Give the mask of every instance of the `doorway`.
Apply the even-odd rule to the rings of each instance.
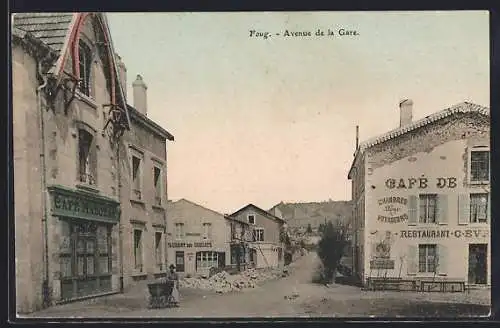
[[[483,284],[487,284],[487,244],[469,244],[469,258],[468,281],[469,284],[476,284],[480,285]]]
[[[184,251],[176,251],[175,256],[176,260],[175,261],[176,271],[179,272],[183,272],[185,271],[185,267],[184,262],[185,264],[184,257]]]
[[[218,255],[218,267],[224,269],[226,265],[226,256],[225,252],[219,252]]]

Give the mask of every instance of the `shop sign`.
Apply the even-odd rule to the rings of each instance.
[[[422,176],[418,178],[414,177],[406,178],[388,178],[385,182],[385,186],[389,189],[424,189],[428,188],[433,183],[437,188],[442,189],[446,188],[453,189],[457,187],[457,177],[439,177],[432,181],[428,177]]]
[[[388,223],[398,223],[403,222],[408,220],[408,215],[405,213],[408,201],[408,199],[404,197],[385,197],[378,200],[378,204],[383,212],[383,215],[378,215],[377,220],[381,222]]]
[[[167,245],[171,248],[189,248],[193,247],[200,248],[212,248],[212,243],[210,242],[168,242]]]
[[[375,258],[377,259],[370,260],[370,269],[386,269],[391,270],[395,268],[395,261],[391,259],[381,258]]]
[[[406,239],[415,238],[413,239],[422,238],[443,238],[441,239],[450,238],[487,238],[489,234],[489,231],[485,229],[467,229],[445,230],[440,230],[404,230],[400,231],[400,238],[408,238]]]
[[[104,221],[115,223],[119,220],[120,212],[119,203],[112,199],[106,197],[90,194],[80,191],[75,191],[59,186],[50,186],[48,189],[52,196],[52,215],[65,217],[87,219],[91,220]]]

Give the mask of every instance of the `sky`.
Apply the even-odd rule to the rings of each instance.
[[[267,209],[280,202],[301,202],[351,199],[351,186],[347,176],[355,149],[355,126],[359,125],[360,141],[365,140],[398,127],[400,100],[413,99],[413,118],[418,119],[466,100],[489,107],[489,18],[486,11],[458,11],[454,12],[312,12],[196,13],[109,13],[108,17],[114,46],[127,68],[128,102],[133,105],[132,81],[140,74],[148,86],[148,116],[172,134],[176,140],[167,144],[168,198],[174,200],[185,198],[221,212],[230,213],[249,203]],[[341,28],[358,32],[355,36],[313,36],[318,29],[337,31]],[[286,32],[312,32],[312,37],[284,37]],[[271,38],[250,37],[250,30],[273,33]]]

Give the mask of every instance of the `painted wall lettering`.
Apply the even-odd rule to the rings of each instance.
[[[400,231],[400,238],[461,238],[488,238],[488,230],[478,229],[465,229],[463,230],[404,230]]]
[[[388,223],[396,223],[403,222],[408,220],[407,209],[406,207],[409,199],[402,197],[385,197],[378,200],[378,203],[383,213],[382,215],[378,215],[377,220],[381,222]]]
[[[171,248],[183,248],[198,247],[202,248],[203,247],[210,248],[212,247],[212,243],[210,242],[168,242],[167,245]]]
[[[426,189],[429,185],[429,179],[423,176],[418,178],[410,177],[412,178],[388,178],[385,182],[385,186],[389,189],[411,189],[415,188],[422,189]],[[436,187],[441,189],[446,188],[452,189],[457,187],[457,177],[440,177],[436,179]]]

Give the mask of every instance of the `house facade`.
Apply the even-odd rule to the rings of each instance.
[[[14,15],[12,30],[13,141],[15,183],[14,188],[16,275],[16,307],[18,313],[31,312],[57,303],[123,291],[129,270],[123,258],[129,258],[121,220],[124,212],[124,188],[129,160],[123,151],[128,143],[138,144],[131,135],[144,123],[137,123],[127,104],[125,86],[122,82],[123,68],[114,50],[105,13],[23,13]],[[161,157],[165,150],[156,152]]]
[[[228,216],[238,221],[248,223],[250,231],[252,232],[252,241],[249,245],[249,261],[254,267],[259,268],[279,267],[283,265],[284,261],[284,247],[281,236],[285,222],[284,220],[252,204],[249,204]]]
[[[236,268],[238,271],[242,271],[254,266],[250,261],[250,250],[249,246],[253,239],[253,235],[250,224],[248,222],[227,216],[226,217],[226,223],[230,236],[229,240],[230,246],[230,257],[229,264],[232,268]]]
[[[400,103],[400,127],[385,134],[361,143],[357,148],[348,177],[352,182],[352,198],[354,205],[354,247],[353,252],[354,272],[365,283],[372,277],[394,277],[416,281],[431,280],[458,280],[470,285],[491,285],[490,230],[490,132],[489,109],[475,104],[461,103],[416,121],[412,120],[412,100],[405,100]]]
[[[224,268],[229,261],[230,255],[229,246],[230,234],[225,217],[223,214],[217,212],[185,199],[181,199],[175,202],[169,201],[167,206],[168,210],[167,232],[167,253],[168,265],[174,264],[178,273],[182,276],[189,275],[208,275],[211,268]]]

